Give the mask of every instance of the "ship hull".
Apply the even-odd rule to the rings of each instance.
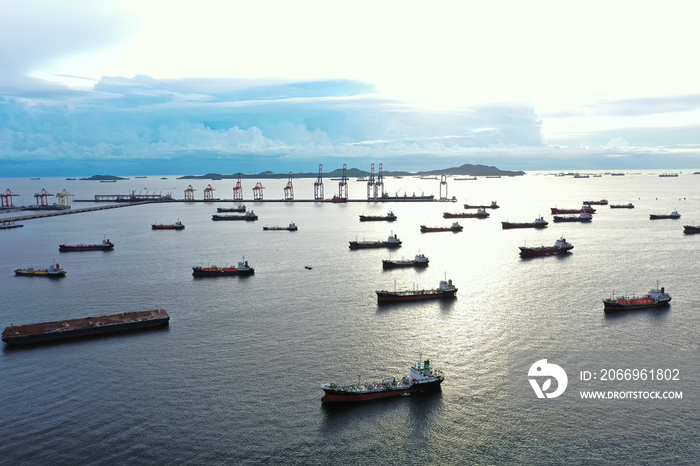
[[[349,247],[351,249],[358,249],[381,248],[389,248],[400,247],[402,243],[389,243],[385,242],[371,243],[364,243],[350,242]]]
[[[693,234],[700,233],[700,227],[690,226],[685,226],[684,229],[684,233],[687,234]]]
[[[212,215],[212,220],[217,221],[253,221],[258,220],[258,216],[244,216],[246,215],[238,216],[229,216],[223,215],[225,216],[217,215]]]
[[[398,218],[396,217],[382,217],[360,216],[360,221],[364,222],[365,221],[387,221],[391,222],[396,220]]]
[[[459,232],[463,231],[463,227],[457,228],[451,228],[447,227],[445,228],[439,227],[421,227],[420,231],[422,232],[420,233],[439,232]]]
[[[450,298],[455,298],[457,290],[450,291],[434,290],[430,290],[431,292],[424,293],[418,292],[415,293],[411,292],[407,293],[395,292],[386,292],[376,291],[378,303],[385,303],[398,302],[415,301]]]
[[[505,229],[528,228],[546,228],[547,224],[524,223],[517,223],[501,222],[502,224],[502,228]]]
[[[650,220],[663,219],[679,219],[680,217],[681,216],[662,215],[658,215],[650,214]]]
[[[574,222],[587,223],[592,221],[592,218],[569,217],[564,217],[554,216],[552,220],[556,223],[565,222]]]
[[[96,251],[94,250],[110,251],[114,249],[114,244],[108,245],[59,245],[59,252],[65,252],[88,251]]]
[[[635,302],[632,300],[627,304],[616,302],[604,302],[604,312],[618,312],[630,310],[646,309],[655,308],[660,308],[665,307],[669,305],[670,301],[657,301],[653,300],[650,302]]]
[[[182,230],[186,227],[183,225],[179,226],[173,225],[152,225],[152,229],[155,230]]]
[[[525,249],[521,248],[520,255],[522,257],[534,257],[554,255],[559,255],[568,254],[570,251],[570,249],[558,249],[560,248],[552,249],[545,249],[541,250]]]
[[[65,277],[66,273],[67,272],[63,271],[53,273],[45,271],[31,270],[15,270],[16,277],[17,276],[43,277],[52,278],[61,278]]]
[[[596,209],[565,209],[551,208],[551,213],[554,214],[574,214],[587,213],[592,214],[596,212]]]
[[[631,209],[635,207],[632,205],[610,205],[610,208],[617,209]]]
[[[325,394],[320,401],[323,403],[357,402],[388,398],[408,394],[430,392],[439,390],[442,379],[434,381],[418,384],[413,384],[410,388],[395,390],[385,390],[376,392],[362,393],[349,393],[330,390],[324,390]]]
[[[386,269],[396,268],[419,267],[425,267],[429,265],[428,262],[418,262],[414,261],[408,262],[395,262],[383,260],[383,268]]]
[[[477,218],[484,219],[489,217],[491,215],[487,214],[463,213],[444,213],[442,218]]]
[[[254,268],[246,269],[243,270],[239,269],[229,269],[207,270],[198,270],[197,268],[193,268],[193,276],[198,278],[207,277],[234,276],[247,276],[254,275]]]

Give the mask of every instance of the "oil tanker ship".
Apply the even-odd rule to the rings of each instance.
[[[254,275],[254,268],[248,266],[248,261],[242,261],[244,262],[239,262],[237,267],[232,266],[218,267],[214,265],[207,267],[192,267],[193,271],[192,275],[199,278],[204,277],[232,276],[237,275],[239,276]]]
[[[423,254],[417,254],[414,259],[385,260],[382,261],[384,269],[398,268],[411,267],[421,267],[428,266],[430,260]]]
[[[383,303],[407,301],[427,300],[431,299],[452,298],[456,297],[456,293],[458,290],[453,284],[452,280],[441,280],[437,289],[406,290],[393,290],[395,291],[379,290],[376,291],[378,303]]]
[[[86,251],[99,250],[108,251],[114,249],[114,245],[109,239],[105,239],[99,244],[85,244],[69,245],[63,244],[59,245],[59,252]]]
[[[603,300],[605,312],[610,312],[640,309],[662,307],[668,305],[672,299],[670,295],[665,292],[665,288],[650,290],[648,294],[640,296],[626,297],[625,296],[615,297]]]
[[[435,391],[440,389],[440,385],[444,380],[444,372],[432,368],[429,359],[412,365],[410,369],[410,374],[399,380],[393,377],[385,378],[381,381],[352,384],[346,383],[328,383],[321,385],[325,395],[321,398],[321,403],[342,402],[358,402],[391,397],[416,393]]]
[[[565,254],[575,247],[570,243],[568,243],[563,237],[557,240],[553,246],[527,247],[523,246],[519,248],[521,257],[531,257],[551,255]]]
[[[386,241],[349,241],[349,249],[360,249],[373,248],[388,247],[390,248],[395,247],[399,247],[402,245],[402,241],[398,239],[397,235],[393,235],[388,237]]]
[[[55,263],[47,268],[37,269],[32,267],[16,269],[14,271],[16,276],[41,276],[51,278],[61,278],[66,276],[66,271],[62,269],[58,263]]]
[[[541,216],[533,221],[535,222],[502,222],[502,229],[526,228],[546,228],[549,222],[545,221]]]
[[[155,230],[183,230],[185,227],[183,223],[179,220],[173,224],[152,224],[152,229]]]

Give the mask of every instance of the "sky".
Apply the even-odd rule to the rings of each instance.
[[[696,46],[700,43],[694,1],[491,1],[295,0],[185,0],[177,2],[156,0],[0,0],[0,176],[175,174],[287,172],[316,172],[320,163],[329,171],[343,166],[368,170],[371,163],[383,163],[385,170],[426,170],[470,164],[494,165],[505,170],[566,170],[671,169],[700,167],[700,74]]]

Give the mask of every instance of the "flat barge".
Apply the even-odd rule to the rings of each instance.
[[[129,312],[95,317],[89,317],[74,319],[6,327],[2,335],[2,341],[9,345],[30,344],[56,340],[60,340],[149,328],[168,325],[170,317],[164,309],[157,309],[153,310]]]

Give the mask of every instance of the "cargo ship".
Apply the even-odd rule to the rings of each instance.
[[[700,226],[690,225],[684,225],[684,233],[689,234],[691,234],[700,233]]]
[[[636,207],[631,203],[627,203],[629,204],[610,204],[610,208],[620,209],[621,208],[625,208],[630,209]]]
[[[608,200],[606,199],[600,199],[602,200],[594,201],[583,201],[582,204],[587,205],[608,205]]]
[[[443,218],[487,218],[491,215],[483,208],[478,208],[477,212],[467,212],[455,213],[443,212]]]
[[[220,213],[241,213],[246,211],[246,206],[244,205],[238,205],[237,207],[227,208],[223,208],[221,207],[217,208],[217,212]]]
[[[349,249],[358,249],[373,248],[390,247],[388,248],[397,247],[401,247],[402,241],[398,239],[397,235],[393,235],[388,237],[386,241],[349,241]]]
[[[204,277],[233,276],[245,276],[254,274],[254,268],[248,266],[248,261],[242,261],[244,262],[239,262],[237,267],[233,266],[218,267],[214,265],[206,267],[192,267],[193,271],[192,275],[199,278]]]
[[[173,224],[152,224],[152,229],[155,230],[183,230],[185,227],[183,223],[179,220]]]
[[[9,345],[18,344],[27,344],[104,334],[168,325],[170,318],[164,308],[154,310],[129,312],[118,314],[32,324],[6,327],[2,335],[2,341]]]
[[[423,225],[420,226],[421,233],[430,232],[447,232],[445,231],[459,232],[463,230],[463,226],[462,226],[457,222],[453,222],[451,226],[447,227],[430,227]]]
[[[457,288],[453,285],[452,280],[441,280],[437,289],[406,290],[393,290],[395,291],[379,290],[376,291],[378,303],[384,303],[406,301],[412,301],[433,299],[452,298],[456,297]]]
[[[591,214],[586,213],[582,213],[577,216],[556,216],[558,215],[553,216],[553,220],[555,223],[562,222],[591,222],[593,218]]]
[[[357,402],[425,392],[440,390],[440,385],[444,380],[443,372],[432,368],[428,360],[411,365],[409,375],[397,381],[395,377],[385,378],[381,381],[352,384],[346,383],[328,383],[321,385],[325,395],[321,398],[321,403],[342,402]]]
[[[413,267],[419,267],[428,266],[429,260],[425,255],[421,254],[416,254],[414,259],[387,260],[382,261],[384,269],[396,268]]]
[[[299,229],[293,221],[292,223],[285,227],[281,226],[263,227],[264,232],[265,231],[296,231]]]
[[[492,201],[491,204],[487,205],[478,205],[464,204],[464,209],[485,209],[489,208],[492,209],[496,209],[500,208],[496,201]]]
[[[66,271],[62,269],[58,263],[55,263],[47,268],[39,269],[35,269],[31,267],[22,269],[22,268],[14,270],[16,276],[38,276],[52,278],[61,278],[66,276]]]
[[[584,205],[578,209],[567,209],[551,208],[551,214],[574,214],[587,213],[592,214],[597,211],[589,205]]]
[[[552,255],[565,254],[575,247],[567,242],[563,237],[557,240],[553,246],[527,247],[519,247],[521,257],[530,257]]]
[[[212,220],[217,221],[221,220],[240,221],[253,221],[258,220],[258,216],[251,210],[242,215],[220,215],[216,214],[212,215]]]
[[[682,217],[681,216],[678,212],[674,210],[671,214],[650,214],[650,220],[661,219],[679,219]]]
[[[114,249],[114,245],[109,239],[105,239],[99,244],[85,244],[69,245],[63,244],[59,245],[59,252],[87,251],[98,250],[106,251],[110,251]]]
[[[615,297],[603,300],[604,306],[604,311],[609,312],[640,309],[662,307],[668,305],[672,299],[670,295],[666,293],[664,287],[650,290],[648,294],[640,296],[626,297],[625,296]]]
[[[395,195],[396,196],[391,196],[386,193],[385,192],[382,196],[376,199],[378,201],[430,201],[434,199],[434,195],[422,195],[418,196],[414,193],[409,197],[405,192],[403,196]]]
[[[394,221],[398,218],[397,217],[393,212],[392,210],[385,215],[381,216],[377,216],[361,215],[359,217],[360,221]]]
[[[545,221],[541,216],[533,221],[535,222],[523,222],[519,223],[515,222],[502,222],[502,229],[526,228],[546,228],[549,222]]]

